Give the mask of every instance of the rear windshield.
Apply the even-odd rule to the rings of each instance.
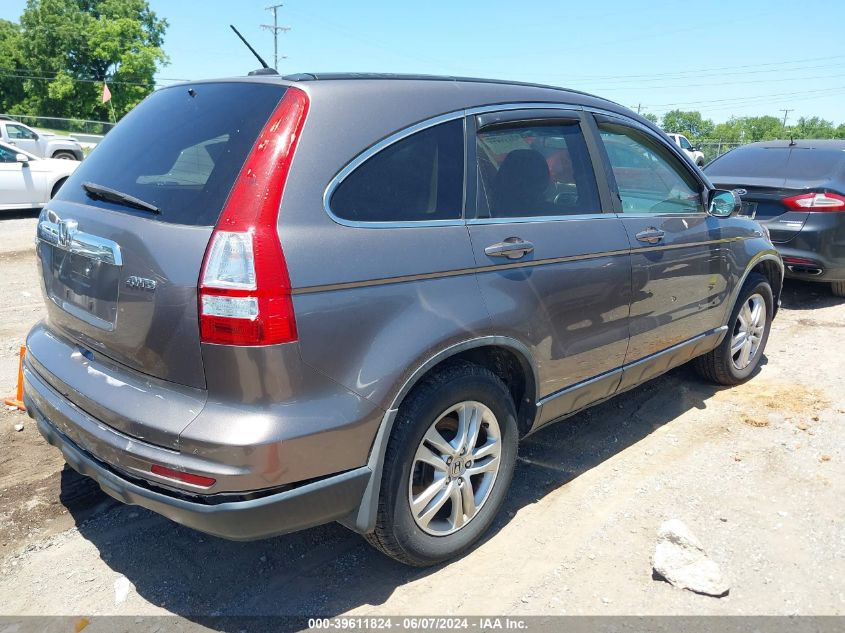
[[[840,150],[826,149],[775,147],[771,148],[762,147],[738,148],[720,157],[707,166],[705,173],[713,180],[721,176],[734,177],[782,178],[789,181],[812,180],[829,180],[841,173],[845,159],[845,152]]]
[[[215,224],[237,176],[257,137],[284,93],[284,87],[257,83],[231,82],[202,84],[169,88],[154,93],[139,105],[114,128],[61,188],[60,199],[137,215],[148,216],[169,223],[210,226]],[[81,185],[87,181],[134,196],[159,208],[158,215],[88,196]]]

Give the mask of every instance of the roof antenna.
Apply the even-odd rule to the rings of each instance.
[[[796,145],[794,138],[794,134],[791,134],[790,137],[790,141],[789,146],[792,147]]]
[[[248,73],[248,75],[275,75],[279,73],[274,69],[269,67],[265,61],[256,51],[236,28],[235,26],[230,24],[230,27],[258,60],[262,67],[261,69],[255,70]]]

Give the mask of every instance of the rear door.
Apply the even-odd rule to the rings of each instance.
[[[694,175],[691,168],[659,137],[633,121],[613,116],[595,115],[599,134],[618,194],[620,215],[630,241],[632,273],[631,334],[626,363],[634,362],[721,326],[727,297],[732,284],[729,243],[724,224],[705,213],[704,186]]]
[[[630,295],[630,264],[628,240],[621,222],[613,213],[602,172],[594,172],[592,153],[583,132],[584,118],[580,111],[563,109],[511,111],[484,113],[472,118],[468,126],[471,135],[469,146],[477,166],[476,217],[468,221],[477,267],[477,278],[496,331],[523,341],[532,351],[538,365],[540,398],[559,396],[567,388],[595,377],[601,377],[576,398],[552,397],[544,406],[541,421],[550,420],[615,392],[620,377],[614,371],[622,365],[628,341],[628,315]]]
[[[234,82],[172,87],[153,94],[128,115],[78,168],[39,217],[38,250],[50,327],[117,362],[148,375],[196,388],[205,388],[199,337],[196,289],[205,250],[216,221],[255,139],[284,93],[284,87],[258,83]],[[103,199],[85,191],[82,183],[93,183],[134,196],[158,208],[156,213]]]

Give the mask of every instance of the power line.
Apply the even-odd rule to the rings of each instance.
[[[283,7],[282,3],[265,7],[265,10],[272,11],[273,17],[273,25],[267,25],[264,24],[260,25],[262,29],[269,30],[273,32],[274,46],[274,69],[278,69],[278,61],[279,57],[278,52],[278,36],[279,32],[285,33],[291,30],[291,27],[285,26],[278,26],[277,13],[279,8]]]
[[[788,115],[794,109],[781,109],[783,110],[779,110],[784,113],[783,122],[782,124],[784,129],[786,128],[786,124]]]
[[[665,72],[621,75],[617,74],[607,75],[556,75],[562,77],[567,77],[571,79],[596,80],[618,80],[622,81],[654,78],[658,77],[665,78],[680,78],[684,76],[702,76],[702,74],[712,74],[723,75],[722,71],[743,70],[743,72],[729,74],[753,74],[757,72],[774,72],[800,70],[796,68],[783,68],[784,65],[796,64],[845,58],[845,54],[830,56],[792,60],[784,60],[777,62],[770,62],[766,63],[692,69],[674,72]],[[766,71],[748,71],[742,69],[761,68],[766,67],[777,67],[772,70]],[[530,75],[539,76],[541,73],[524,73]],[[828,65],[809,67],[810,68],[826,67]]]

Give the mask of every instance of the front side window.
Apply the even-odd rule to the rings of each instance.
[[[462,120],[454,120],[425,129],[399,140],[367,159],[338,185],[329,201],[333,215],[346,220],[361,222],[409,222],[459,219],[462,214],[464,182],[464,136]]]
[[[679,136],[680,141],[680,145],[682,149],[689,150],[693,149],[690,143],[686,137],[681,136],[680,138]]]
[[[601,213],[601,207],[595,177],[585,141],[578,122],[549,121],[545,122],[520,122],[481,130],[477,136],[477,152],[479,181],[479,216],[495,218],[552,216]]]
[[[36,135],[28,129],[21,126],[10,124],[6,126],[9,138],[25,140],[36,140]]]
[[[621,124],[600,122],[599,126],[601,138],[605,147],[618,189],[624,212],[661,214],[678,213],[704,213],[704,208],[699,185],[672,153],[655,139],[630,127]]]

